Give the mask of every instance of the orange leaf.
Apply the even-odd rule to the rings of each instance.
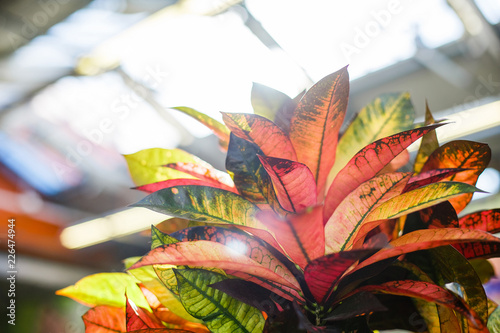
[[[90,309],[82,316],[85,326],[85,333],[106,333],[127,332],[125,314],[125,310],[122,308],[105,305],[100,305]]]
[[[308,90],[299,103],[291,120],[290,138],[297,153],[298,161],[307,165],[315,177],[320,200],[324,195],[324,191],[326,179],[331,168],[334,164],[339,131],[345,115],[349,94],[349,78],[346,66],[340,70],[325,77]]]

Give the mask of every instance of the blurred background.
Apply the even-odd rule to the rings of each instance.
[[[2,332],[76,333],[85,331],[80,318],[87,308],[65,298],[54,295],[55,290],[71,285],[83,276],[97,272],[123,270],[121,259],[146,253],[149,247],[146,229],[166,218],[139,208],[130,209],[126,206],[137,201],[144,195],[134,190],[122,155],[153,147],[172,148],[178,147],[197,155],[219,168],[224,169],[224,157],[217,146],[217,140],[201,125],[169,108],[187,105],[221,120],[220,112],[251,112],[250,93],[253,81],[270,86],[293,97],[326,75],[348,64],[351,81],[348,119],[365,104],[383,92],[410,91],[419,119],[423,119],[426,99],[436,119],[446,118],[454,122],[437,132],[442,143],[459,137],[489,143],[493,153],[491,164],[481,177],[477,186],[489,193],[476,196],[465,213],[500,206],[500,3],[495,0],[360,0],[356,1],[236,0],[21,0],[0,3],[0,236],[2,301],[7,301],[7,219],[15,218],[16,264],[16,327],[9,325]],[[7,324],[3,311],[0,327]]]

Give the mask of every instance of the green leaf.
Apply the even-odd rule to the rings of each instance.
[[[134,301],[134,303],[143,308],[150,309],[149,305],[143,295],[140,289],[137,285],[137,280],[128,274],[124,273],[97,273],[99,274],[90,275],[83,278],[74,285],[56,291],[56,295],[66,296],[88,306],[107,305],[114,307],[124,307],[126,303],[125,292],[127,290],[128,297]]]
[[[369,229],[363,226],[365,222],[371,221],[367,218],[371,212],[388,200],[400,194],[411,176],[411,173],[393,173],[391,174],[383,174],[373,178],[363,183],[353,191],[343,200],[325,225],[325,253],[328,254],[351,249],[359,237],[366,234],[368,231],[376,226],[372,224]],[[382,217],[380,220],[386,219]]]
[[[152,266],[146,266],[135,269],[131,269],[127,271],[132,275],[157,297],[161,304],[177,315],[186,320],[194,322],[198,322],[199,321],[187,313],[177,296],[169,289],[166,286],[159,278],[155,270]]]
[[[270,120],[260,116],[252,114],[234,113],[222,113],[224,121],[234,135],[240,138],[256,144],[262,151],[264,155],[269,156],[292,160],[296,160],[296,154],[293,146],[287,134]]]
[[[500,333],[500,307],[497,307],[489,317],[487,324],[487,328],[489,329],[490,333]]]
[[[290,212],[299,212],[308,207],[316,205],[316,184],[313,175],[306,165],[298,162],[273,157],[259,156],[261,162],[272,181],[276,195],[281,207]]]
[[[153,183],[170,179],[183,178],[190,178],[186,173],[163,167],[164,164],[179,162],[194,163],[209,166],[207,163],[192,155],[180,149],[172,149],[152,148],[148,149],[142,150],[133,154],[124,155],[126,161],[132,178],[134,182],[137,186]]]
[[[321,200],[324,196],[325,184],[328,174],[334,162],[339,132],[346,112],[349,93],[349,78],[346,66],[340,70],[325,77],[308,90],[298,104],[291,121],[290,138],[297,153],[298,161],[307,165],[315,177],[318,193]]]
[[[368,145],[359,151],[338,174],[335,178],[331,186],[325,199],[325,223],[344,198],[359,185],[373,177],[380,171],[398,155],[402,152],[411,144],[440,125],[435,125],[402,132],[376,141]]]
[[[379,97],[362,109],[354,120],[349,126],[340,139],[338,143],[335,164],[329,174],[327,183],[331,183],[337,174],[357,152],[369,144],[377,140],[412,128],[415,115],[415,112],[408,93],[400,94],[384,94]]]
[[[439,148],[439,143],[435,132],[429,132],[423,136],[414,164],[414,172],[419,173],[422,169],[429,156],[437,149]],[[434,119],[426,101],[425,125],[430,125],[435,123]]]
[[[274,120],[278,111],[284,106],[293,101],[289,96],[279,91],[267,86],[254,82],[252,87],[251,94],[251,103],[255,114],[262,116],[274,122]]]
[[[216,120],[192,108],[180,106],[170,108],[179,111],[197,120],[201,123],[206,126],[213,131],[214,134],[218,137],[220,141],[220,145],[223,147],[227,147],[229,142],[229,131],[227,127],[223,124]]]
[[[162,189],[169,188],[169,187],[185,185],[190,185],[210,187],[217,188],[232,192],[237,194],[237,190],[233,187],[229,187],[223,183],[213,182],[208,182],[203,180],[197,179],[187,179],[181,178],[183,179],[171,179],[154,183],[142,185],[135,188],[135,189],[143,191],[149,193],[153,193]]]
[[[223,223],[238,224],[253,227],[259,227],[264,228],[253,218],[258,209],[255,205],[238,195],[231,192],[220,189],[202,186],[183,185],[185,186],[176,186],[160,190],[151,194],[132,206],[139,207],[144,207],[162,213],[177,217],[204,222]]]
[[[227,277],[216,273],[203,270],[193,269],[184,269],[182,270],[175,270],[179,288],[181,301],[187,310],[191,315],[204,321],[212,332],[216,332],[224,333],[228,332],[235,333],[259,333],[263,331],[265,322],[264,318],[259,310],[241,302],[216,289],[209,286],[225,279]]]
[[[451,176],[445,180],[460,182],[475,185],[479,176],[487,166],[491,158],[491,151],[487,144],[480,143],[462,140],[456,140],[448,143],[436,149],[428,159],[421,170],[422,172],[434,169],[453,168],[458,168],[469,169]],[[472,198],[473,193],[468,193],[449,200],[458,213],[463,210]]]
[[[456,182],[441,182],[437,183],[433,183],[402,194],[387,201],[379,206],[371,212],[367,218],[367,221],[374,221],[399,217],[432,206],[450,199],[464,193],[472,193],[480,190],[473,186],[468,184]]]
[[[223,269],[233,275],[238,276],[238,272],[250,274],[293,288],[300,289],[298,282],[290,271],[275,256],[271,254],[261,245],[257,245],[251,249],[251,253],[246,253],[247,249],[239,248],[239,243],[232,246],[227,246],[220,243],[210,241],[201,240],[197,241],[188,241],[165,245],[152,250],[137,263],[129,269],[133,269],[149,265],[184,265],[204,267],[211,267]]]

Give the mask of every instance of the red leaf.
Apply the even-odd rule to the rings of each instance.
[[[453,244],[454,248],[458,250],[466,259],[486,258],[500,257],[500,244],[493,242],[472,242],[470,243]]]
[[[249,249],[244,248],[239,246],[239,243],[229,246],[214,242],[201,240],[195,241],[181,242],[158,247],[152,250],[129,269],[133,269],[148,265],[165,264],[198,266],[203,267],[212,267],[235,271],[234,276],[238,272],[250,274],[293,288],[300,289],[298,282],[290,271],[274,256],[269,251],[263,247],[258,245]],[[246,255],[250,250],[250,256]]]
[[[315,259],[306,266],[304,272],[306,282],[316,301],[320,304],[324,304],[335,288],[343,275],[352,265],[365,256],[374,252],[374,250],[356,250],[352,251],[344,251],[335,253]]]
[[[270,120],[255,114],[231,113],[222,113],[224,121],[233,134],[241,138],[256,144],[266,156],[270,156],[275,157],[292,160],[297,160],[295,150],[287,134]]]
[[[215,184],[221,183],[226,185],[229,187],[234,187],[234,184],[229,174],[214,168],[206,163],[205,164],[195,163],[178,162],[176,163],[171,163],[164,165],[164,167],[177,170],[185,173],[204,181],[211,182]]]
[[[153,193],[159,190],[175,186],[182,185],[193,185],[204,186],[222,189],[228,191],[238,194],[236,188],[228,186],[222,183],[208,182],[203,180],[195,179],[172,179],[168,180],[155,183],[139,186],[134,188],[148,193]]]
[[[346,66],[340,70],[325,77],[308,90],[299,103],[291,120],[290,138],[297,154],[298,161],[307,165],[315,177],[319,199],[323,198],[326,179],[331,168],[334,164],[339,131],[345,115],[349,94],[349,78]]]
[[[461,168],[470,169],[449,177],[445,180],[461,182],[466,183],[474,186],[478,177],[488,164],[491,158],[491,151],[489,145],[470,141],[460,140],[450,142],[442,146],[433,152],[422,168],[422,172],[434,169],[453,168]],[[473,193],[466,193],[450,200],[455,209],[458,213],[463,210],[472,198]]]
[[[390,294],[394,295],[414,297],[445,306],[453,309],[464,315],[474,326],[480,328],[484,327],[484,324],[478,314],[473,310],[467,307],[461,300],[448,290],[434,284],[426,282],[409,280],[403,280],[399,281],[394,281],[383,283],[379,285],[371,285],[358,288],[355,292],[367,291]]]
[[[106,333],[127,332],[125,314],[125,310],[121,308],[104,305],[100,305],[92,308],[85,313],[82,317],[85,324],[85,333]]]
[[[291,212],[299,212],[308,207],[316,205],[316,186],[314,177],[306,165],[298,162],[273,157],[259,156],[261,162],[271,179],[279,202],[284,209]]]
[[[488,233],[477,230],[471,230],[452,228],[445,228],[441,229],[426,229],[414,231],[404,235],[396,239],[389,243],[390,248],[383,249],[373,255],[358,265],[351,273],[379,261],[416,251],[428,249],[451,244],[473,242],[477,241],[486,242],[500,243],[500,239]]]
[[[327,254],[351,249],[356,240],[358,234],[369,213],[388,200],[400,194],[407,182],[411,178],[411,173],[394,173],[392,174],[384,174],[373,178],[363,183],[355,190],[350,193],[341,203],[325,225],[325,250]],[[365,229],[365,232],[369,231]]]
[[[459,219],[459,227],[461,228],[481,230],[486,231],[492,233],[496,233],[500,232],[500,209],[494,209],[492,210],[486,210],[473,213],[467,215]]]
[[[325,199],[325,221],[329,218],[340,203],[349,193],[362,183],[373,177],[411,144],[417,140],[422,136],[440,125],[434,125],[405,131],[376,141],[368,145],[359,151],[336,176],[331,186]]]
[[[131,300],[127,299],[126,312],[126,318],[127,332],[143,329],[152,328],[163,328],[164,326],[150,313],[142,308],[136,306]]]
[[[291,214],[284,218],[280,218],[274,213],[261,211],[257,214],[257,218],[264,224],[274,233],[276,238],[279,243],[294,262],[303,268],[312,260],[316,259],[324,254],[324,236],[322,218],[322,207],[318,206],[307,210],[297,215]]]
[[[420,217],[423,223],[429,227],[427,228],[447,228],[458,227],[459,224],[457,215],[455,210],[452,205],[448,201],[444,201],[444,202],[420,211]]]
[[[456,174],[463,171],[468,170],[466,169],[454,168],[456,169],[435,169],[423,172],[419,174],[412,177],[403,191],[403,193],[410,191],[429,184],[434,183],[447,178]]]

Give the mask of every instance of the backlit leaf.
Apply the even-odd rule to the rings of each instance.
[[[400,194],[407,182],[411,178],[411,173],[394,173],[392,174],[384,174],[373,178],[365,182],[353,191],[343,200],[325,225],[325,250],[327,254],[351,249],[362,226],[369,213],[388,200]],[[365,233],[369,230],[365,230]]]
[[[400,237],[394,240],[389,243],[390,248],[383,249],[373,255],[358,265],[354,271],[356,271],[379,261],[394,257],[397,257],[403,254],[433,248],[440,246],[477,241],[485,242],[500,243],[500,239],[488,233],[477,230],[470,230],[454,228],[445,228],[441,229],[424,229],[411,232]]]
[[[279,202],[284,209],[291,212],[299,212],[308,207],[316,205],[316,185],[314,177],[308,167],[301,163],[273,157],[259,156],[261,163],[270,177],[273,184],[276,195]]]
[[[493,209],[491,210],[486,210],[473,213],[466,215],[459,219],[459,227],[461,228],[482,230],[487,231],[491,233],[496,233],[500,232],[500,209]]]
[[[258,246],[250,252],[252,257],[247,256],[246,249],[233,248],[216,242],[198,240],[200,241],[188,241],[165,245],[152,250],[137,263],[129,269],[132,269],[148,265],[163,265],[167,264],[178,265],[184,265],[206,267],[212,267],[234,271],[230,274],[236,275],[239,272],[247,273],[274,281],[292,288],[299,288],[298,282],[293,276],[291,272],[275,257],[271,255],[264,255],[265,251],[263,247]]]
[[[423,223],[429,228],[447,228],[458,227],[458,218],[456,212],[453,207],[447,200],[434,206],[429,207],[420,211],[420,217]]]
[[[126,311],[126,318],[127,332],[143,329],[152,328],[163,328],[164,326],[150,313],[141,308],[136,306],[131,300],[127,300]]]
[[[316,259],[324,254],[324,236],[322,218],[322,207],[318,206],[313,208],[308,209],[297,215],[288,215],[287,217],[281,218],[270,212],[261,212],[257,214],[257,218],[271,230],[279,243],[294,262],[303,268],[312,260]]]
[[[456,244],[453,245],[464,257],[468,259],[485,258],[492,258],[500,256],[500,244],[493,242],[468,242],[470,243]]]
[[[172,169],[164,168],[163,165],[170,163],[182,162],[193,163],[209,166],[208,164],[195,156],[179,149],[172,149],[152,148],[148,149],[142,150],[133,154],[125,155],[124,156],[128,166],[132,179],[137,186],[153,183],[170,179],[183,178],[190,178],[184,172],[180,172]]]
[[[413,128],[413,124],[415,113],[408,93],[400,94],[385,94],[379,97],[362,109],[341,137],[338,143],[335,164],[328,176],[328,183],[331,183],[337,174],[358,151],[376,140]]]
[[[234,187],[234,184],[231,179],[230,175],[225,172],[219,170],[207,164],[202,165],[198,164],[190,163],[176,162],[178,163],[170,163],[163,166],[172,169],[183,172],[198,179],[217,184],[220,183],[227,185],[229,187]]]
[[[278,112],[281,108],[285,107],[291,103],[293,107],[293,102],[291,98],[287,95],[279,91],[267,86],[254,82],[252,87],[251,94],[251,103],[255,114],[265,117],[273,122]]]
[[[317,185],[317,190],[321,199],[324,195],[324,189],[327,176],[335,160],[335,155],[339,131],[345,115],[349,94],[349,79],[346,66],[340,70],[325,77],[308,90],[299,103],[291,120],[290,138],[296,151],[299,162],[306,164],[314,175]]]
[[[440,182],[438,183],[433,183],[402,194],[387,201],[380,205],[369,214],[366,221],[373,221],[398,217],[429,207],[450,199],[464,193],[471,193],[479,190],[475,187],[469,184],[454,182]]]
[[[436,149],[428,159],[422,169],[422,172],[434,169],[453,168],[460,168],[469,169],[449,177],[446,180],[466,183],[471,185],[475,185],[478,177],[488,164],[491,158],[491,151],[487,144],[485,144],[469,141],[459,140],[450,142]],[[472,197],[472,193],[468,193],[456,198],[449,199],[458,214],[469,203]]]
[[[142,185],[135,188],[135,189],[143,191],[148,193],[152,193],[163,189],[175,186],[190,185],[203,186],[208,187],[212,187],[221,189],[235,193],[237,193],[236,189],[221,183],[209,182],[203,180],[195,179],[186,179],[182,178],[180,179],[172,179],[164,181],[148,184]]]
[[[412,177],[405,188],[403,192],[408,192],[417,188],[433,183],[440,181],[454,175],[467,169],[462,169],[456,168],[454,169],[435,169],[423,172],[419,174]]]
[[[75,284],[56,291],[57,295],[65,296],[73,299],[87,306],[106,305],[117,307],[125,307],[126,302],[125,295],[125,291],[127,291],[128,297],[134,301],[138,306],[149,309],[148,303],[137,285],[137,280],[133,277],[125,273],[117,272],[115,273],[98,273],[84,277]]]
[[[210,187],[189,185],[181,185],[160,190],[151,194],[132,206],[139,207],[144,207],[155,211],[173,216],[204,222],[224,223],[239,224],[249,226],[260,227],[253,217],[258,210],[257,207],[237,194],[220,189]]]
[[[419,173],[430,155],[437,149],[439,148],[439,143],[435,132],[429,132],[423,136],[414,164],[414,172]],[[429,108],[427,101],[426,102],[425,125],[430,125],[436,123]]]
[[[434,284],[426,282],[409,280],[402,280],[400,281],[392,281],[383,283],[379,285],[373,285],[360,287],[357,291],[367,291],[419,298],[424,300],[449,307],[457,311],[467,317],[475,326],[480,327],[484,325],[479,319],[478,315],[471,309],[468,309],[457,297],[447,290]]]
[[[185,107],[181,106],[182,107],[176,107],[170,108],[179,111],[197,120],[201,123],[206,126],[213,131],[214,134],[218,137],[220,141],[220,145],[227,148],[229,140],[229,131],[227,127],[223,124],[207,115],[189,107]]]
[[[423,135],[434,129],[440,125],[435,125],[406,131],[378,140],[368,145],[359,151],[336,176],[331,186],[325,199],[325,221],[328,219],[343,199],[353,190],[362,183],[373,177],[387,165],[392,160],[412,143],[419,139]]]
[[[287,134],[270,120],[260,116],[252,114],[234,113],[223,113],[223,119],[226,124],[233,134],[240,138],[251,142],[257,145],[262,151],[264,155],[269,156],[292,160],[296,160],[296,154],[293,146]]]
[[[259,333],[263,331],[265,321],[260,311],[252,306],[245,304],[210,286],[225,279],[225,276],[212,272],[201,270],[192,269],[186,270],[174,270],[178,281],[181,300],[189,313],[195,317],[203,320],[207,325],[211,332]]]
[[[85,333],[106,333],[127,332],[125,315],[125,311],[123,307],[115,307],[107,305],[99,305],[88,310],[82,317],[83,321],[85,325]]]
[[[342,251],[318,258],[309,263],[304,270],[305,279],[308,286],[314,296],[315,300],[320,304],[324,304],[335,289],[337,283],[346,271],[355,263],[359,260],[374,252],[374,250],[355,250],[351,251]]]
[[[490,332],[491,333],[500,333],[500,307],[497,307],[490,316],[488,320],[487,326]]]

